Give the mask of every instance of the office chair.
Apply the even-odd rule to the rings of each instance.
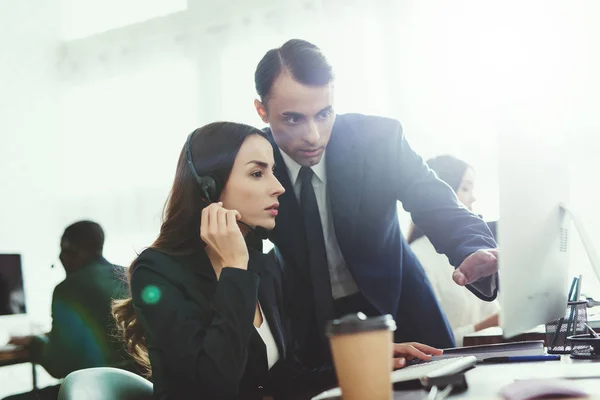
[[[108,367],[100,367],[81,370],[70,373],[64,380],[59,390],[58,400],[103,400],[107,399],[122,400],[148,400],[152,398],[153,390],[153,386],[151,382],[131,372],[120,369]]]

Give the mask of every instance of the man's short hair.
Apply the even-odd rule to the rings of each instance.
[[[98,223],[91,221],[79,221],[67,227],[64,232],[62,239],[67,241],[70,247],[83,250],[100,255],[102,254],[105,237],[103,229]]]
[[[255,85],[257,92],[260,97],[262,102],[266,104],[274,82],[283,71],[290,73],[294,80],[305,85],[314,86],[322,86],[331,82],[334,78],[333,70],[327,59],[317,46],[307,41],[299,39],[291,39],[285,43],[279,48],[269,50],[263,57],[259,63],[255,72]]]

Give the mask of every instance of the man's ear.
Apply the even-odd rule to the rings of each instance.
[[[254,105],[256,109],[259,116],[263,122],[268,124],[267,111],[265,106],[260,100],[256,99],[254,101]]]

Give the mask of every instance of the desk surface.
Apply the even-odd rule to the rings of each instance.
[[[499,393],[501,389],[517,380],[526,379],[581,377],[585,377],[589,379],[578,379],[573,381],[578,387],[592,393],[600,393],[600,362],[581,360],[573,360],[567,355],[563,355],[560,361],[530,362],[524,363],[492,364],[481,364],[466,373],[468,389],[465,393],[453,395],[452,399],[501,399]],[[12,365],[29,362],[28,350],[21,348],[4,350],[0,349],[0,366]],[[396,392],[394,398],[408,400],[427,399],[427,393],[421,389],[414,391],[408,391]],[[600,397],[591,397],[595,399],[600,399]]]
[[[13,346],[0,346],[0,367],[5,366],[31,362],[30,361],[29,353],[26,348]]]
[[[466,374],[469,391],[453,398],[501,398],[498,394],[501,388],[517,380],[529,379],[595,376],[597,379],[579,379],[573,381],[577,386],[591,393],[600,393],[600,363],[586,360],[573,360],[567,355],[561,357],[561,361],[555,361],[483,365],[479,365]]]
[[[502,388],[518,380],[525,379],[561,378],[570,377],[595,377],[595,379],[578,379],[572,381],[576,386],[590,393],[600,393],[600,362],[595,362],[583,360],[574,360],[567,356],[561,356],[561,361],[530,362],[524,363],[492,364],[486,365],[480,364],[466,373],[468,390],[461,394],[452,395],[451,399],[461,399],[498,400],[502,399],[499,393]],[[423,390],[398,392],[394,393],[394,399],[414,400],[427,398],[427,393]],[[600,399],[598,395],[587,399]]]

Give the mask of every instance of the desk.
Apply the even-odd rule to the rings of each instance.
[[[503,337],[503,330],[499,327],[491,327],[465,336],[463,340],[463,346],[485,345],[512,342],[536,340],[546,340],[545,329],[545,325],[540,325],[524,333],[508,339]],[[588,309],[588,323],[596,332],[600,332],[600,305],[592,308]]]
[[[465,346],[486,345],[491,344],[515,342],[522,341],[541,340],[546,341],[545,326],[541,325],[533,329],[524,333],[511,338],[504,338],[502,329],[498,327],[492,327],[476,332],[464,337],[463,344]],[[594,331],[600,332],[600,328],[593,327]],[[549,345],[545,342],[545,346]]]
[[[479,365],[472,370],[467,372],[467,381],[469,388],[467,392],[453,397],[457,399],[478,398],[500,399],[499,392],[501,388],[519,379],[550,378],[558,378],[568,376],[590,376],[595,375],[598,379],[583,379],[573,381],[580,387],[592,393],[600,393],[600,363],[586,360],[573,360],[567,355],[563,355],[560,361],[533,362],[484,365]]]
[[[458,399],[501,400],[499,393],[503,387],[520,379],[551,378],[558,378],[568,376],[595,376],[597,379],[582,379],[573,381],[579,387],[591,393],[600,393],[600,362],[595,362],[584,360],[574,360],[567,355],[561,357],[561,361],[534,362],[499,364],[479,364],[473,369],[466,373],[468,390],[461,394],[452,395],[450,399]],[[423,390],[398,392],[394,393],[394,399],[410,400],[427,399],[427,393]],[[600,399],[597,394],[590,399]]]
[[[466,335],[463,339],[463,346],[485,345],[503,343],[524,341],[541,340],[545,341],[546,337],[544,324],[524,333],[511,338],[504,338],[502,329],[498,327],[492,327]]]
[[[28,350],[26,348],[14,346],[6,345],[8,346],[0,346],[0,367],[20,364],[25,363],[31,363],[32,367],[32,390],[37,390],[37,381],[36,364],[31,361]]]

